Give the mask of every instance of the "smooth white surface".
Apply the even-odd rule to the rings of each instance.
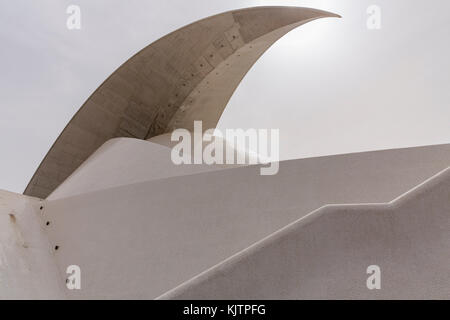
[[[42,211],[39,207],[44,206],[44,202],[18,194],[0,190],[0,299],[61,299],[66,298],[61,277],[57,268],[49,241],[45,233],[45,223],[42,219]]]
[[[51,200],[119,186],[129,184],[160,179],[175,176],[179,176],[222,169],[218,166],[200,165],[174,165],[171,159],[171,149],[162,145],[143,140],[128,138],[118,138],[110,140],[103,145],[89,158],[67,179],[46,199]]]
[[[235,255],[159,298],[165,299],[351,299],[449,299],[450,295],[450,214],[450,166],[391,202],[379,204],[327,205],[298,220],[243,251]],[[380,288],[370,291],[366,283],[373,273],[367,271],[371,265],[379,269]]]
[[[47,202],[45,217],[53,223],[48,230],[51,244],[61,246],[55,256],[61,270],[73,262],[83,269],[83,290],[68,292],[70,298],[132,298],[147,299],[156,297],[180,284],[325,204],[340,203],[363,203],[388,202],[417,185],[448,166],[450,162],[450,145],[373,152],[280,162],[279,174],[272,176],[260,176],[258,166],[251,166],[173,177],[126,185]],[[278,253],[290,259],[295,257],[282,251]]]

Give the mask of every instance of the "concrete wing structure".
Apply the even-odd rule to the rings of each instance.
[[[167,142],[168,133],[175,128],[191,129],[192,120],[202,120],[205,128],[214,127],[234,90],[254,62],[274,41],[293,28],[313,19],[334,15],[313,9],[276,7],[262,7],[233,11],[202,20],[170,34],[143,50],[118,69],[88,100],[59,137],[28,186],[26,193],[36,197],[0,191],[0,299],[23,298],[92,299],[245,299],[264,298],[277,299],[328,298],[351,299],[423,298],[448,299],[450,294],[450,144],[281,161],[278,173],[270,176],[260,175],[261,165],[235,166],[175,164],[171,161],[172,150]],[[374,264],[383,270],[382,290],[368,290],[366,269]]]
[[[141,139],[147,139],[180,128],[191,129],[194,120],[202,120],[205,129],[215,127],[229,99],[247,72],[262,54],[277,40],[291,30],[307,22],[324,17],[338,17],[338,15],[314,9],[293,7],[257,7],[227,12],[204,19],[182,28],[160,39],[142,50],[117,69],[89,98],[62,132],[42,162],[23,194],[44,199],[69,176],[96,150],[107,140],[117,137],[131,137]]]

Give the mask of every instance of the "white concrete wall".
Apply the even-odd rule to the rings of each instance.
[[[167,299],[439,299],[450,299],[450,168],[391,203],[374,205],[343,205],[327,206],[316,211],[274,234],[161,297]],[[380,289],[369,290],[366,284],[368,276],[367,267],[376,264],[380,269]]]
[[[450,164],[450,145],[373,152],[281,162],[279,174],[272,176],[260,176],[258,167],[252,166],[142,182],[61,199],[48,201],[44,215],[52,223],[48,230],[51,243],[60,247],[55,256],[60,269],[64,271],[68,264],[81,265],[83,276],[83,289],[69,293],[71,298],[154,298],[180,284],[325,204],[336,203],[387,202],[417,185]]]
[[[50,195],[47,199],[52,200],[124,185],[170,177],[192,174],[201,172],[218,170],[222,167],[203,165],[177,166],[171,160],[171,149],[162,145],[143,140],[127,138],[116,138],[108,141],[104,144],[91,156]]]
[[[64,299],[65,295],[61,280],[48,239],[45,233],[46,225],[41,216],[45,208],[39,209],[45,204],[38,199],[0,190],[0,299]]]

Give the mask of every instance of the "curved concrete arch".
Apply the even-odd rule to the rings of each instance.
[[[315,9],[294,7],[255,7],[227,12],[201,20],[170,33],[143,49],[118,68],[88,99],[65,128],[45,157],[26,188],[24,194],[42,198],[46,197],[69,176],[99,147],[107,140],[117,137],[131,137],[141,139],[147,139],[170,131],[176,128],[190,129],[193,120],[202,120],[205,129],[215,127],[228,101],[244,76],[261,55],[275,42],[289,31],[307,22],[324,17],[340,17],[335,14]]]

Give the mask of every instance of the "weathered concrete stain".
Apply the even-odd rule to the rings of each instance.
[[[64,298],[65,294],[60,284],[59,274],[52,256],[49,242],[41,227],[42,222],[39,216],[39,210],[40,200],[38,199],[0,190],[0,299],[39,299],[50,298],[57,299]]]

